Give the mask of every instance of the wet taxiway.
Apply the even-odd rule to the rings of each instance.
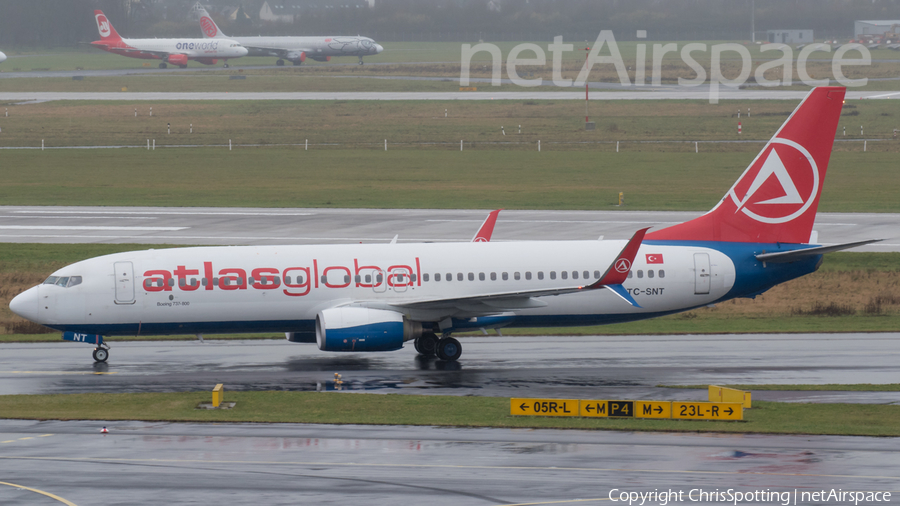
[[[208,245],[320,244],[362,242],[389,242],[396,234],[400,242],[469,241],[487,215],[488,210],[314,209],[126,207],[0,206],[0,242],[189,244]],[[661,228],[692,219],[702,214],[697,212],[607,211],[530,211],[508,210],[500,214],[492,240],[592,240],[602,236],[608,239],[627,239],[639,228],[649,226]],[[900,215],[888,213],[818,213],[815,226],[821,243],[832,244],[879,238],[885,241],[858,248],[853,251],[900,251]]]
[[[157,392],[210,390],[216,383],[225,383],[227,390],[334,390],[334,372],[343,375],[342,390],[387,393],[563,398],[610,398],[680,400],[704,400],[707,391],[663,388],[659,385],[758,384],[804,384],[895,383],[900,367],[900,334],[814,334],[655,336],[491,336],[462,338],[463,354],[458,362],[450,363],[419,357],[410,345],[399,351],[380,353],[329,353],[319,351],[315,345],[273,340],[146,342],[113,342],[108,364],[94,364],[90,346],[71,343],[0,344],[0,394],[46,394],[96,392]],[[900,392],[795,392],[757,391],[753,399],[811,402],[900,403]]]
[[[900,438],[669,434],[576,431],[408,427],[235,424],[208,425],[132,422],[73,422],[0,420],[0,465],[4,469],[0,489],[0,503],[5,505],[66,504],[72,505],[195,504],[293,505],[297,504],[436,505],[506,505],[627,503],[621,493],[673,491],[681,500],[669,499],[668,504],[734,504],[725,500],[704,500],[699,491],[748,494],[768,498],[751,504],[811,504],[802,494],[831,490],[898,493],[900,478],[896,456],[900,450]],[[850,501],[814,501],[829,504],[854,504]],[[98,433],[102,424],[108,425],[109,434]],[[656,500],[642,504],[666,504]]]

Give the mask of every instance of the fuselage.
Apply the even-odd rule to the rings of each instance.
[[[6,60],[7,58],[7,56],[2,52],[0,52],[0,62],[2,62]]]
[[[633,307],[608,290],[592,290],[555,296],[516,299],[512,302],[477,302],[481,295],[586,286],[600,278],[626,242],[622,241],[529,242],[426,244],[218,247],[185,248],[118,253],[79,262],[56,271],[46,282],[19,295],[11,305],[13,312],[57,330],[107,335],[136,335],[235,332],[314,332],[317,312],[346,305],[398,311],[411,321],[428,323],[452,322],[441,327],[445,332],[490,327],[593,325],[637,320],[678,312],[736,297],[753,296],[776,284],[815,271],[819,257],[796,263],[764,265],[752,256],[763,251],[778,251],[778,244],[644,242],[623,285],[640,306]],[[455,298],[471,300],[448,309],[445,304],[430,308],[417,303]]]
[[[107,39],[91,42],[93,46],[109,52],[133,58],[148,59],[165,59],[165,55],[184,55],[189,59],[197,60],[202,59],[220,59],[237,58],[248,54],[248,50],[232,39],[203,39],[181,38],[162,38],[128,39],[123,38],[116,40]]]
[[[256,37],[230,37],[249,49],[249,56],[280,56],[288,52],[306,52],[306,57],[345,56],[365,56],[379,53],[384,49],[371,38],[354,36],[319,37],[305,36],[301,37],[275,36],[270,37],[260,36]]]

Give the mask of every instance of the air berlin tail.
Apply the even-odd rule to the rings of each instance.
[[[120,36],[116,31],[107,18],[101,10],[95,10],[94,13],[99,33],[102,40],[121,40]]]
[[[752,162],[722,200],[711,211],[696,219],[647,234],[646,240],[674,240],[781,243],[807,243],[810,238],[846,90],[842,87],[817,87],[810,92]]]

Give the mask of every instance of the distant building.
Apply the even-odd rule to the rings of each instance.
[[[767,30],[767,38],[768,42],[773,43],[798,44],[806,44],[814,42],[813,35],[813,30],[791,29],[793,30]]]
[[[262,21],[286,23],[294,23],[294,15],[290,14],[276,13],[266,0],[262,5],[259,15],[259,19]],[[276,10],[283,11],[285,5],[276,5]]]
[[[867,35],[882,35],[886,33],[896,33],[900,32],[900,20],[859,20],[854,23],[854,36]]]

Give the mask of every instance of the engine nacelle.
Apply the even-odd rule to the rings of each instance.
[[[218,60],[219,59],[213,58],[209,58],[203,57],[205,58],[197,58],[196,61],[206,65],[213,65],[217,64]]]
[[[181,54],[175,54],[167,56],[167,61],[172,64],[179,66],[186,66],[188,62],[188,58],[187,55]]]
[[[316,339],[319,349],[325,351],[391,351],[401,348],[404,342],[422,336],[422,323],[407,321],[402,314],[392,311],[352,307],[326,309],[318,313],[316,319]]]
[[[294,62],[301,62],[301,63],[306,61],[306,52],[301,52],[294,51],[286,53],[285,59]]]
[[[325,62],[330,61],[330,56],[310,56],[311,59],[321,62]]]

